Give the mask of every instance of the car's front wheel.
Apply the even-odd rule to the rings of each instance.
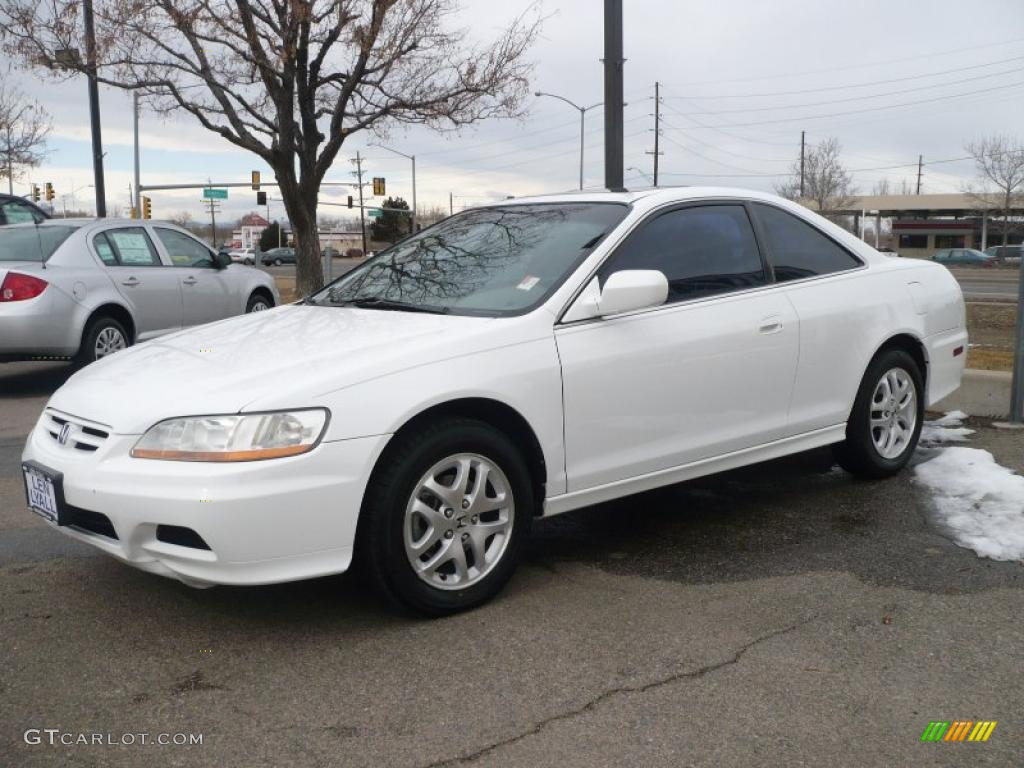
[[[870,363],[860,386],[847,425],[845,441],[836,445],[834,451],[837,460],[844,469],[860,477],[875,479],[887,477],[897,473],[907,464],[918,442],[924,415],[923,375],[916,360],[904,350],[894,348],[881,351]]]
[[[282,264],[282,260],[280,259],[274,259],[273,264],[275,266],[281,266]]]
[[[481,421],[459,418],[433,424],[400,436],[397,443],[387,451],[367,491],[360,520],[357,553],[366,572],[380,592],[403,607],[425,615],[441,616],[472,608],[492,598],[509,580],[520,558],[533,515],[534,498],[529,471],[518,449],[506,436]]]
[[[117,320],[111,317],[104,316],[93,319],[86,328],[76,360],[80,364],[86,364],[91,363],[117,351],[127,348],[130,344],[130,337],[124,326]]]

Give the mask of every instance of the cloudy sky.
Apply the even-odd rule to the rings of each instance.
[[[859,190],[868,193],[879,179],[915,181],[918,154],[925,156],[922,192],[956,192],[973,177],[973,163],[962,159],[966,140],[1000,131],[1024,139],[1024,4],[1019,0],[978,0],[969,4],[947,0],[862,0],[856,4],[831,0],[625,0],[625,166],[627,186],[647,186],[652,167],[654,82],[662,85],[661,184],[716,184],[770,190],[798,154],[801,129],[811,144],[831,136],[839,139]],[[522,121],[492,121],[453,135],[395,128],[386,143],[416,157],[419,206],[448,205],[450,193],[456,208],[514,195],[572,189],[578,183],[579,113],[552,98],[531,99],[528,115]],[[602,100],[602,3],[598,0],[544,0],[540,7],[548,18],[531,56],[536,65],[532,90],[550,91],[586,106]],[[245,181],[252,168],[273,176],[258,160],[184,119],[170,121],[145,113],[142,122],[142,184]],[[54,183],[60,203],[92,205],[88,110],[84,80],[55,84],[19,71],[11,76],[43,103],[55,120],[48,160],[15,190],[24,193],[29,181]],[[118,91],[101,90],[109,206],[127,207],[131,167],[131,101]],[[388,193],[410,197],[410,162],[369,145],[378,139],[369,135],[350,138],[327,180],[350,182],[351,158],[361,149],[367,174],[387,177]],[[463,0],[460,22],[483,40],[530,6],[529,0]],[[603,111],[597,108],[587,113],[585,185],[599,187],[603,177]],[[152,193],[155,218],[184,212],[203,218],[198,191]],[[254,209],[254,192],[233,189],[224,213],[230,218]],[[322,201],[340,202],[348,190],[324,190]],[[348,211],[323,206],[321,215]]]

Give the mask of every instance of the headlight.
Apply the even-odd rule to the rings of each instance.
[[[189,461],[220,462],[249,461],[298,455],[311,450],[318,442],[327,423],[328,413],[324,408],[292,411],[228,415],[217,415],[174,418],[157,423],[147,431],[131,450],[131,456],[137,458]]]

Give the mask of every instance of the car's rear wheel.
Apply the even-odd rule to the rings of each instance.
[[[871,362],[862,381],[847,424],[847,439],[834,447],[835,458],[843,468],[857,476],[872,479],[884,478],[896,474],[907,464],[918,442],[924,416],[923,375],[916,360],[904,350],[892,348],[881,352]]]
[[[253,265],[254,263],[253,259],[249,258],[245,258],[243,262],[245,265]]]
[[[282,264],[282,260],[278,258],[273,260],[273,265],[276,266],[281,266]]]
[[[384,456],[367,491],[360,520],[357,553],[365,571],[379,591],[400,606],[425,615],[441,616],[472,608],[492,598],[508,582],[518,563],[531,523],[534,501],[529,471],[518,449],[505,435],[476,420],[459,418],[437,423],[400,436]]]
[[[263,293],[253,293],[248,300],[246,308],[246,313],[265,311],[272,308],[273,304]]]
[[[130,346],[130,337],[126,329],[118,320],[108,316],[94,318],[87,327],[83,335],[83,340],[76,358],[76,362],[86,365]]]

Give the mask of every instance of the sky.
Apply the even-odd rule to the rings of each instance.
[[[1019,0],[977,0],[969,5],[949,0],[863,0],[854,4],[835,0],[624,0],[626,186],[651,185],[655,81],[661,85],[660,185],[716,185],[771,190],[798,157],[801,129],[810,144],[835,136],[859,192],[868,194],[879,180],[916,183],[918,155],[923,155],[922,192],[959,192],[975,178],[973,161],[963,160],[966,142],[997,131],[1024,141],[1024,4]],[[354,153],[362,152],[366,176],[385,176],[388,194],[411,198],[410,161],[371,145],[380,142],[417,157],[418,207],[449,206],[450,195],[455,210],[507,197],[575,189],[579,172],[579,113],[558,100],[530,97],[522,120],[490,120],[454,134],[394,126],[385,138],[360,133],[347,140],[326,181],[350,182]],[[541,36],[529,53],[534,66],[530,90],[557,93],[585,107],[603,100],[601,0],[544,0],[538,6],[546,18]],[[51,112],[54,125],[45,162],[15,186],[24,195],[30,182],[55,184],[57,207],[92,209],[92,172],[86,83],[82,78],[57,83],[19,70],[7,75]],[[183,116],[170,119],[143,112],[141,123],[142,184],[246,182],[252,169],[272,180],[269,167]],[[130,98],[118,90],[100,88],[108,207],[127,211],[132,173],[132,118]],[[506,0],[496,12],[493,0],[462,0],[458,23],[482,42],[536,3]],[[595,189],[603,183],[603,108],[586,112],[584,184]],[[186,214],[201,221],[206,215],[198,191],[152,192],[154,219]],[[256,209],[254,192],[232,188],[220,214],[227,220]],[[343,204],[349,188],[322,189],[320,215],[349,215]],[[271,203],[271,218],[283,217],[280,203]]]

